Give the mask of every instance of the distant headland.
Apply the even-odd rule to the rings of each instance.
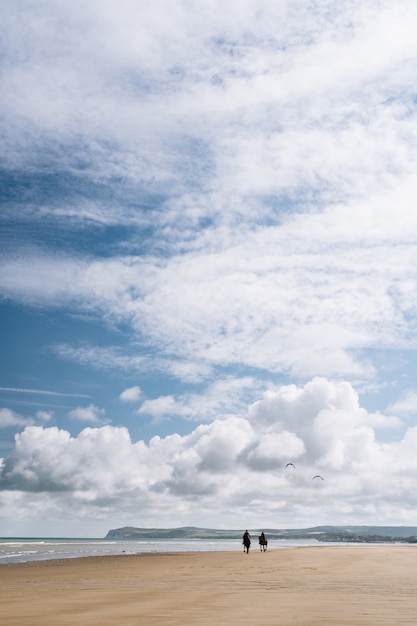
[[[274,529],[266,528],[250,530],[251,534],[256,535],[264,531],[268,538],[274,540],[284,539],[288,540],[305,539],[313,539],[323,542],[390,542],[417,543],[417,527],[395,526],[318,526],[304,529]],[[140,540],[161,539],[223,539],[228,540],[241,539],[243,530],[225,530],[191,527],[167,528],[139,528],[127,526],[121,528],[109,530],[105,538],[110,539]]]

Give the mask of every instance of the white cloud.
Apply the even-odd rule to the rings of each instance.
[[[33,420],[29,418],[24,417],[12,410],[7,408],[0,408],[0,428],[23,427],[32,424]]]
[[[305,454],[305,448],[303,440],[298,437],[294,432],[282,431],[278,433],[263,433],[254,447],[248,452],[247,459],[249,466],[255,470],[261,471],[282,469],[286,460],[291,459],[295,461],[300,457]]]
[[[159,351],[152,364],[187,381],[210,377],[215,367],[239,363],[305,379],[316,374],[370,381],[375,375],[375,366],[363,352],[376,345],[403,347],[415,334],[415,247],[410,234],[417,228],[415,211],[416,113],[412,90],[417,45],[411,27],[417,9],[408,3],[350,3],[349,8],[325,2],[310,7],[301,2],[233,4],[227,11],[214,1],[196,12],[180,2],[173,7],[162,2],[146,10],[126,1],[121,13],[114,4],[62,7],[51,4],[46,14],[35,3],[36,30],[15,25],[29,22],[4,11],[4,18],[25,54],[15,56],[5,69],[4,119],[10,138],[8,156],[15,165],[33,157],[30,173],[39,159],[39,144],[56,168],[81,177],[79,162],[88,163],[81,176],[94,185],[118,176],[136,187],[131,191],[162,195],[151,216],[133,209],[130,195],[104,209],[98,200],[25,206],[33,218],[121,224],[154,228],[150,246],[154,255],[96,258],[24,251],[12,258],[7,253],[0,263],[0,288],[7,297],[34,305],[70,307],[95,315],[110,323],[129,323],[132,333]],[[147,368],[150,359],[87,347],[59,346],[62,355],[99,366]],[[50,149],[57,133],[62,144],[68,146],[64,162]],[[62,22],[67,24],[64,40],[56,35]],[[44,46],[36,45],[41,34]]]
[[[52,263],[52,259],[43,261],[49,280],[47,292],[37,278],[44,275],[36,258],[29,257],[24,263],[4,260],[0,273],[0,282],[5,293],[27,301],[33,291],[34,302],[57,303],[93,310],[113,322],[127,322],[156,346],[167,362],[174,352],[173,362],[202,364],[207,375],[213,366],[240,363],[273,371],[286,370],[297,376],[309,377],[313,374],[370,379],[374,374],[374,366],[361,351],[374,347],[407,347],[415,331],[415,306],[412,296],[415,286],[416,251],[408,236],[416,227],[414,214],[404,202],[400,220],[376,203],[367,205],[347,208],[337,208],[320,215],[307,215],[289,219],[283,225],[247,233],[243,241],[215,252],[201,251],[175,256],[161,264],[158,260],[122,258],[109,261]],[[149,360],[135,354],[130,356],[83,347],[60,346],[60,354],[106,367],[112,366],[146,368]],[[360,219],[364,225],[363,241],[357,241],[360,209],[364,209]],[[28,287],[28,267],[34,268]],[[190,366],[182,369],[190,377]],[[156,358],[153,365],[165,365]],[[181,375],[181,369],[171,369]]]
[[[110,422],[105,417],[106,413],[105,409],[101,409],[92,404],[88,405],[90,406],[84,407],[78,407],[70,411],[68,415],[72,419],[84,422],[88,422],[94,424],[105,424]]]
[[[176,407],[176,403],[174,398],[171,394],[167,396],[161,396],[157,398],[153,399],[149,399],[145,400],[138,411],[138,414],[149,414],[156,418],[159,418],[163,416],[169,415],[173,413],[178,413],[178,409]]]
[[[119,399],[124,402],[138,402],[138,401],[141,396],[141,390],[139,386],[134,386],[126,389],[120,394]]]
[[[11,55],[3,76],[7,98],[2,106],[10,150],[9,159],[36,161],[36,140],[47,148],[55,134],[72,149],[66,153],[66,165],[75,170],[80,157],[103,176],[122,175],[155,185],[155,181],[181,187],[176,171],[184,172],[193,156],[178,149],[186,136],[205,141],[214,162],[213,175],[205,184],[210,188],[240,190],[245,193],[292,190],[301,183],[327,184],[349,193],[349,186],[359,189],[364,179],[380,185],[388,161],[393,169],[406,165],[406,151],[397,148],[414,142],[403,129],[408,119],[399,117],[395,101],[399,93],[410,91],[416,45],[411,28],[416,8],[401,2],[401,8],[368,4],[366,11],[358,1],[346,8],[326,3],[314,8],[302,2],[264,3],[250,2],[234,4],[226,11],[218,1],[194,11],[180,1],[174,5],[160,2],[147,11],[125,1],[123,12],[112,3],[65,7],[47,3],[46,15],[40,6],[26,7],[26,23],[37,23],[37,29],[24,28],[10,7],[2,16],[9,44],[26,53]],[[73,140],[81,134],[86,142],[74,151]],[[61,23],[66,23],[65,36],[59,36]],[[104,217],[111,220],[117,210],[113,209]],[[70,205],[60,210],[76,213]],[[92,212],[104,214],[98,205]],[[384,118],[382,108],[391,112]]]
[[[29,395],[36,394],[50,396],[60,396],[69,397],[88,398],[89,396],[85,394],[75,394],[71,393],[59,392],[49,390],[31,389],[26,388],[6,387],[0,387],[0,391],[22,394],[31,394]]]
[[[386,411],[396,414],[400,416],[409,417],[417,414],[417,392],[413,390],[407,390],[402,393],[400,398],[396,401],[392,403],[387,407]]]
[[[142,370],[148,365],[148,361],[144,357],[129,353],[129,354],[124,353],[118,346],[104,347],[91,345],[73,346],[66,344],[57,344],[51,347],[59,356],[65,359],[76,361],[85,365],[89,365],[99,369],[111,369],[116,368],[122,370]]]
[[[139,505],[141,510],[141,524],[145,525],[171,509],[171,525],[192,519],[195,524],[218,525],[221,518],[219,511],[224,512],[224,525],[238,525],[243,512],[246,519],[255,521],[259,514],[255,503],[262,497],[263,524],[274,526],[300,525],[324,522],[400,523],[407,520],[416,503],[412,486],[416,464],[415,453],[416,427],[407,428],[396,443],[380,443],[373,428],[372,419],[358,401],[358,396],[348,383],[336,383],[316,378],[303,387],[285,386],[265,394],[262,399],[251,405],[247,416],[235,416],[201,425],[187,435],[155,436],[146,444],[142,441],[132,442],[127,429],[108,426],[84,429],[76,438],[57,428],[28,427],[16,437],[16,447],[4,461],[0,485],[2,490],[26,493],[47,493],[49,500],[72,511],[76,502],[82,507],[82,515],[106,515],[115,506],[122,517],[136,515]],[[318,485],[311,480],[317,472],[326,479]],[[284,468],[289,460],[295,462],[296,468]],[[374,512],[367,510],[371,497]]]
[[[157,419],[164,417],[179,417],[194,421],[205,421],[224,417],[241,412],[244,408],[246,399],[255,393],[262,383],[251,377],[238,378],[228,377],[211,382],[202,392],[164,396],[145,400],[139,409],[137,414],[148,414]]]
[[[42,422],[46,423],[50,422],[53,418],[54,416],[54,412],[52,411],[40,410],[36,412],[36,418]]]
[[[398,429],[404,426],[402,419],[396,415],[386,415],[379,412],[374,413],[368,413],[368,423],[375,429],[379,429],[383,430],[388,429]],[[400,416],[400,411],[396,413]]]

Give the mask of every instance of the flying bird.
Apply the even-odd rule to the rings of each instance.
[[[290,462],[286,464],[285,467],[286,468],[290,466],[292,466],[295,470],[295,465],[292,463]]]
[[[315,475],[313,478],[313,480],[318,478],[322,480],[324,480],[324,479],[323,477],[319,475]]]

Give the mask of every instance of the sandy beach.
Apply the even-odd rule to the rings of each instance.
[[[0,566],[0,622],[6,626],[19,625],[87,626],[176,625],[249,625],[346,626],[375,624],[390,626],[404,624],[416,626],[417,622],[417,546],[391,545],[348,546],[344,545],[278,549],[262,553],[255,549],[247,555],[242,552],[231,552],[133,555],[45,561]]]

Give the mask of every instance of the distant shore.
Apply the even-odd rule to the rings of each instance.
[[[269,539],[284,540],[314,539],[319,541],[332,542],[338,541],[349,542],[392,542],[401,541],[405,543],[417,543],[417,527],[411,526],[359,526],[355,525],[345,526],[321,526],[293,529],[289,528],[281,529],[266,528],[249,531],[254,536],[259,536],[263,530]],[[243,530],[232,530],[194,527],[159,528],[140,528],[128,526],[109,530],[105,539],[125,539],[129,540],[136,539],[217,539],[230,540],[242,538]]]
[[[84,626],[177,625],[246,625],[315,626],[416,624],[417,609],[416,547],[408,545],[370,545],[299,547],[261,553],[254,543],[249,555],[238,552],[211,552],[93,557],[0,565],[0,621],[8,626],[57,626],[73,626],[80,623]]]

